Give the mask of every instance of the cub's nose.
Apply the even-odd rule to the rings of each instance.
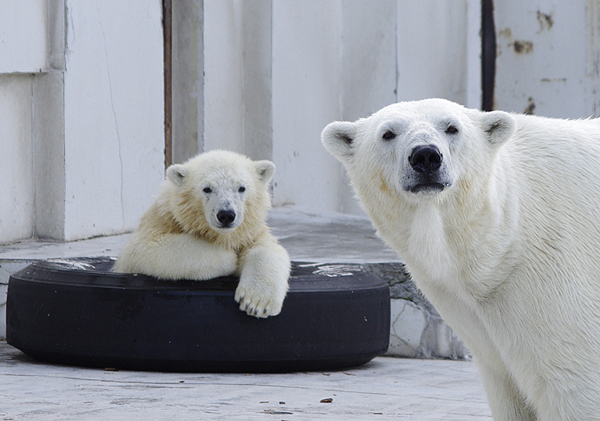
[[[422,145],[414,148],[409,158],[409,162],[415,171],[427,174],[435,172],[441,165],[443,157],[438,148],[434,145]]]
[[[234,211],[230,210],[220,210],[217,214],[217,220],[221,223],[223,227],[227,227],[231,225],[234,221],[236,217],[236,215]]]

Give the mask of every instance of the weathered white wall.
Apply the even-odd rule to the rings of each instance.
[[[47,36],[47,3],[41,0],[26,0],[18,2],[6,1],[0,2],[0,152],[2,159],[0,166],[0,198],[0,243],[13,241],[32,236],[34,232],[35,206],[35,192],[33,176],[33,93],[34,77],[30,74],[47,68],[48,59]]]
[[[495,99],[496,108],[521,113],[526,111],[550,117],[581,118],[600,115],[599,100],[600,23],[599,18],[600,3],[596,1],[553,1],[530,0],[519,2],[495,2],[495,20],[498,56],[497,61]]]
[[[274,205],[293,204],[324,210],[360,213],[341,167],[320,145],[320,131],[331,120],[355,120],[398,100],[441,96],[472,106],[479,106],[479,0],[380,0],[368,3],[362,0],[242,0],[195,0],[184,5],[174,2],[174,119],[174,160],[181,161],[196,152],[218,148],[233,149],[257,159],[272,159],[278,167],[274,181]],[[17,214],[20,222],[12,223],[13,231],[0,234],[0,242],[34,235],[68,240],[131,230],[151,200],[163,173],[163,89],[161,0],[82,2],[74,0],[26,0],[16,6],[3,1],[0,52],[12,58],[2,61],[3,72],[30,74],[3,80],[6,93],[0,100],[0,106],[11,110],[3,117],[12,131],[5,142],[15,143],[18,137],[29,139],[18,143],[26,159],[9,167],[13,173],[25,172],[29,175],[11,183],[10,189],[18,189],[18,204],[1,212],[0,221]],[[21,93],[31,83],[29,100]]]
[[[65,0],[28,0],[19,2],[0,2],[0,144],[3,160],[0,171],[3,181],[0,185],[0,243],[35,236],[69,240],[126,231],[134,228],[140,215],[149,205],[164,170],[164,125],[162,31],[162,4],[160,0],[84,2]]]
[[[467,69],[467,52],[469,28],[471,24],[479,28],[479,21],[469,22],[468,0],[424,0],[420,1],[400,0],[398,7],[397,20],[398,100],[402,101],[423,99],[433,97],[442,97],[465,105],[467,101],[468,84],[477,83],[479,75],[469,75]],[[470,3],[474,7],[480,7],[479,1]]]
[[[172,163],[180,163],[195,155],[204,148],[203,140],[204,132],[204,34],[203,30],[204,14],[204,0],[187,0],[174,3],[172,10],[172,99],[171,115],[172,121],[171,127],[172,137]]]
[[[229,149],[245,154],[254,159],[268,159],[272,156],[271,97],[272,82],[271,75],[272,62],[271,43],[271,34],[272,10],[271,1],[258,0],[204,1],[204,115],[203,150],[222,149]]]
[[[332,120],[352,120],[369,115],[386,105],[401,100],[441,96],[468,105],[479,106],[479,2],[475,0],[431,0],[416,3],[409,0],[381,0],[373,2],[359,0],[257,1],[222,0],[204,2],[204,150],[227,147],[255,158],[271,158],[277,166],[274,182],[274,205],[295,204],[319,210],[333,210],[354,213],[360,213],[341,167],[320,145],[320,131]],[[474,34],[476,41],[469,42],[468,37]],[[468,53],[477,57],[468,60]]]
[[[341,47],[340,43],[342,26],[341,1],[330,1],[309,0],[304,2],[284,1],[273,1],[273,159],[278,168],[274,177],[274,205],[295,204],[318,209],[333,209],[337,207],[337,196],[331,190],[341,175],[337,163],[332,161],[320,143],[320,132],[327,123],[341,117]]]
[[[33,234],[34,208],[34,195],[32,151],[32,107],[31,103],[33,84],[33,77],[25,74],[14,74],[10,75],[0,75],[0,152],[2,159],[0,166],[0,225],[0,243],[7,242],[29,237]]]
[[[384,106],[400,100],[422,99],[433,96],[446,98],[468,105],[479,97],[472,92],[479,86],[479,67],[467,59],[467,52],[473,49],[467,38],[479,24],[479,15],[468,8],[480,7],[478,2],[467,0],[429,0],[422,2],[403,0],[383,0],[372,2],[347,0],[323,2],[313,1],[298,3],[283,1],[273,1],[273,159],[279,167],[275,177],[274,200],[275,205],[291,203],[316,209],[360,213],[341,167],[320,145],[320,130],[332,120],[352,120],[369,115]]]
[[[4,0],[0,2],[0,73],[27,73],[40,72],[47,67],[48,50],[47,37],[47,0],[20,0],[16,1]]]
[[[204,21],[205,105],[204,150],[218,149],[228,149],[242,152],[244,135],[243,126],[243,50],[242,27],[243,18],[241,1],[206,1],[204,7]]]
[[[142,212],[149,207],[164,170],[164,108],[163,91],[162,10],[160,1],[131,0],[126,2],[116,1],[87,2],[69,1],[67,5],[68,14],[66,67],[64,87],[65,107],[65,240],[122,232],[135,227]]]
[[[397,100],[398,67],[397,56],[397,34],[399,30],[397,15],[403,7],[402,2],[391,0],[367,2],[360,0],[346,0],[342,2],[341,63],[339,70],[341,79],[341,119],[353,121],[359,118],[368,116],[379,109]]]

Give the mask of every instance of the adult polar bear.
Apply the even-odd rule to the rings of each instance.
[[[495,420],[600,420],[600,123],[594,119],[573,121],[509,114],[501,111],[482,113],[442,99],[392,104],[369,117],[355,122],[333,122],[322,131],[323,145],[344,164],[361,203],[383,239],[401,255],[416,284],[469,346],[478,365]]]

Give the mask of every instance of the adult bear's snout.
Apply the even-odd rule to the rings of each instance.
[[[443,156],[439,150],[435,145],[421,145],[415,147],[408,159],[410,164],[415,171],[426,174],[430,174],[439,169],[442,163]]]

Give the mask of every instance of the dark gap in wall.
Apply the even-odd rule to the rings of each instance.
[[[481,109],[484,111],[492,111],[494,108],[494,93],[495,83],[496,61],[496,40],[494,20],[494,9],[493,0],[482,0],[481,7],[481,38],[482,42],[481,65],[481,76],[482,100]]]
[[[164,95],[165,107],[164,111],[165,141],[165,169],[172,164],[172,132],[171,128],[172,120],[172,97],[171,93],[172,71],[172,27],[171,0],[163,0],[163,40],[164,44],[163,48],[164,56]]]

